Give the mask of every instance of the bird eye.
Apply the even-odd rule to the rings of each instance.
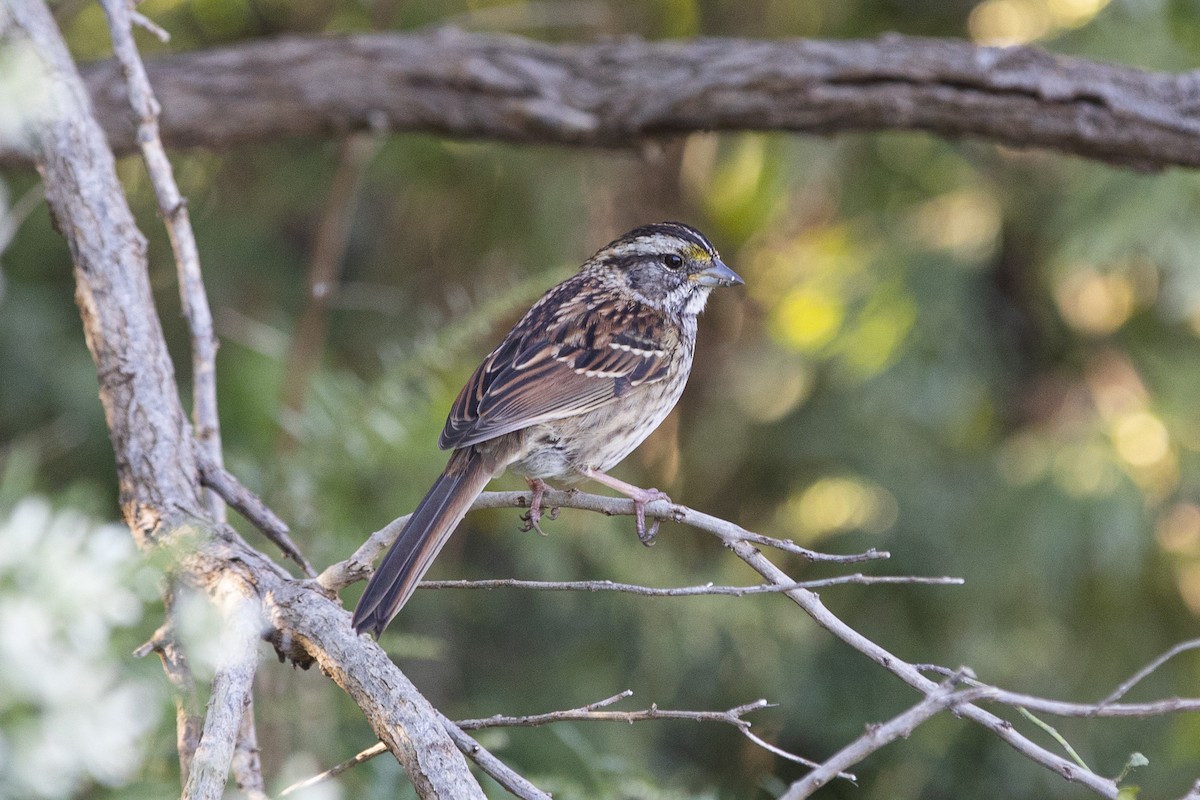
[[[663,263],[668,269],[677,270],[683,266],[683,259],[680,255],[673,253],[669,253],[663,256]]]

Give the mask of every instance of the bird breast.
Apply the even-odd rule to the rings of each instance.
[[[678,362],[666,371],[665,379],[628,388],[609,403],[581,414],[532,426],[523,431],[522,453],[508,468],[529,478],[551,479],[568,483],[580,480],[580,472],[585,469],[608,471],[625,458],[665,420],[681,396],[691,369],[694,346],[694,335],[684,335],[672,357]]]

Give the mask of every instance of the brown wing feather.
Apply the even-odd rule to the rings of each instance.
[[[587,277],[578,275],[552,290],[535,305],[478,368],[458,395],[439,441],[441,449],[464,447],[539,423],[581,414],[607,404],[630,387],[664,379],[679,338],[676,328],[659,311],[638,302],[603,300],[604,293]]]

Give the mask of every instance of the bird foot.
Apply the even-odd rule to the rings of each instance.
[[[531,497],[529,509],[521,518],[525,523],[520,530],[525,531],[535,530],[543,536],[547,535],[541,528],[539,523],[542,517],[542,500],[547,487],[544,481],[537,479],[527,480],[531,490]],[[559,508],[550,508],[546,515],[551,521],[558,518]]]
[[[647,504],[660,500],[670,502],[670,497],[656,488],[644,489],[636,496],[632,496],[635,512],[637,533],[640,541],[647,547],[653,546],[660,526],[660,519],[655,519],[649,529],[646,529],[645,508]]]

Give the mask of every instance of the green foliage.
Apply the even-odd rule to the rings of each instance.
[[[192,211],[220,337],[219,392],[229,465],[294,525],[296,541],[319,566],[345,556],[371,531],[410,509],[445,463],[434,445],[448,406],[471,369],[531,300],[628,225],[679,217],[701,226],[748,285],[716,296],[702,322],[697,365],[679,411],[618,473],[748,527],[842,553],[880,546],[894,555],[872,572],[962,575],[965,587],[843,587],[824,591],[825,602],[863,633],[913,661],[971,666],[985,682],[1063,699],[1095,700],[1169,645],[1191,636],[1200,607],[1200,356],[1200,177],[1185,171],[1143,176],[1054,155],[893,132],[820,140],[773,134],[695,135],[652,156],[393,136],[364,170],[323,355],[300,413],[280,407],[285,358],[303,306],[307,264],[337,158],[334,143],[297,141],[173,157]],[[419,592],[382,642],[428,696],[451,716],[534,713],[580,705],[631,687],[629,706],[723,709],[764,696],[779,706],[753,714],[755,732],[791,751],[819,759],[914,700],[912,693],[813,626],[781,597],[661,599],[500,591]],[[820,2],[660,0],[639,4],[147,1],[138,8],[171,30],[180,51],[277,33],[410,29],[441,22],[567,41],[602,34],[850,37],[899,32],[984,38],[1027,31],[1050,49],[1155,68],[1194,68],[1200,52],[1193,5],[1181,2]],[[112,457],[75,308],[68,252],[39,208],[0,258],[0,503],[37,493],[108,518],[116,515]],[[776,795],[800,769],[757,749],[731,729],[681,722],[576,725],[489,733],[484,743],[556,796],[612,798],[762,798]],[[516,511],[472,514],[441,557],[431,577],[605,578],[656,585],[753,582],[750,573],[707,537],[668,524],[653,550],[637,543],[630,522],[565,511],[544,537],[520,532]],[[827,798],[1084,797],[985,733],[946,717],[858,765],[859,787],[832,783]],[[373,740],[358,711],[325,680],[263,664],[258,710],[265,768],[273,789],[350,756]],[[1147,796],[1183,795],[1200,762],[1195,716],[1168,720],[1052,720],[1055,729],[1101,774],[1117,774],[1134,750],[1150,756],[1135,776]],[[127,158],[120,169],[151,245],[154,290],[184,383],[189,363],[169,251],[140,165]],[[171,717],[159,685],[140,780],[148,795],[173,781]],[[333,795],[394,798],[410,791],[397,764],[380,758],[341,777]],[[77,54],[103,57],[103,21],[94,5],[58,6]],[[1194,693],[1197,660],[1180,655],[1134,692],[1142,698]],[[62,552],[37,556],[59,583],[90,551],[76,540]],[[115,683],[143,679],[127,646],[97,667]],[[35,176],[7,175],[8,198],[20,198]],[[832,572],[781,558],[798,580]],[[21,595],[10,577],[0,577],[0,605]],[[1051,748],[1054,740],[1014,714],[1014,724]],[[71,597],[50,585],[42,593],[62,610]],[[5,736],[16,711],[0,702]]]

